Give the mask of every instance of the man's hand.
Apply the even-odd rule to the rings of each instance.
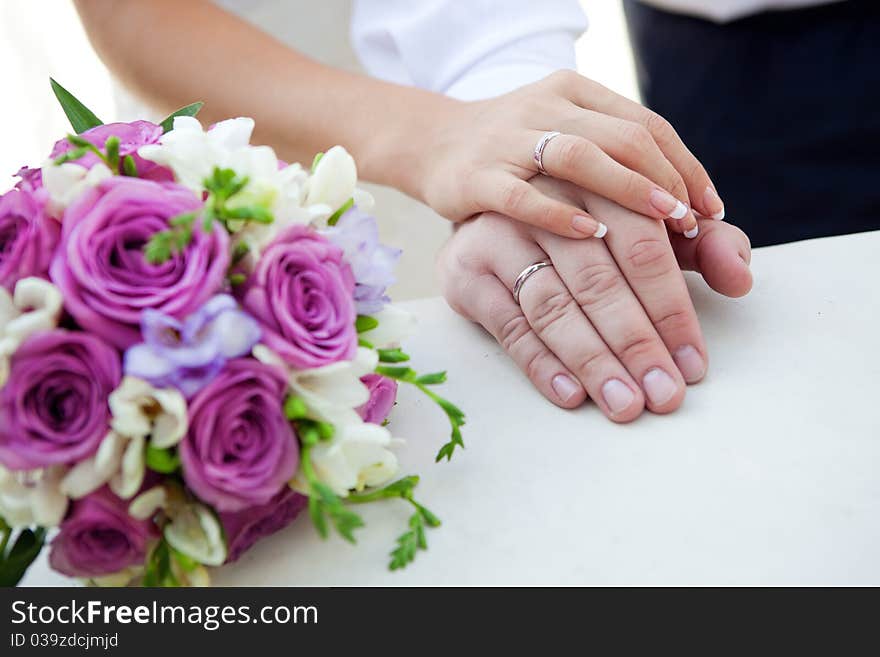
[[[549,179],[532,180],[547,193],[583,207],[609,226],[605,240],[572,240],[489,213],[463,224],[442,250],[438,264],[445,296],[454,310],[487,328],[546,398],[565,408],[577,407],[588,394],[611,420],[625,422],[635,419],[645,407],[656,413],[670,412],[681,406],[687,383],[695,383],[704,377],[708,363],[707,350],[680,268],[700,271],[710,286],[727,296],[742,296],[751,289],[750,248],[747,237],[736,226],[704,219],[697,240],[667,234],[665,227],[573,185]],[[518,274],[529,265],[547,259],[555,266],[541,269],[526,280],[517,306],[511,292]]]

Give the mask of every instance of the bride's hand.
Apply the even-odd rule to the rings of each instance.
[[[581,238],[593,236],[598,224],[586,216],[582,208],[546,196],[527,181],[539,171],[533,157],[536,145],[547,130],[563,133],[548,142],[543,153],[543,165],[549,175],[572,182],[643,216],[666,220],[671,230],[693,236],[697,223],[692,209],[706,217],[722,218],[724,207],[706,171],[663,118],[641,106],[572,71],[559,71],[536,83],[490,100],[448,105],[442,120],[432,120],[420,142],[426,159],[410,176],[416,195],[441,214],[457,222],[481,212],[493,211],[566,237]]]
[[[551,402],[566,408],[577,407],[588,394],[611,420],[623,422],[635,419],[646,406],[653,412],[668,413],[679,407],[685,395],[685,383],[700,381],[707,369],[707,350],[680,268],[699,270],[710,286],[727,296],[742,296],[751,288],[749,241],[734,225],[703,220],[699,239],[692,240],[668,234],[662,224],[651,222],[609,201],[565,183],[538,178],[535,185],[574,206],[585,207],[609,226],[608,238],[574,241],[489,213],[463,224],[443,249],[437,265],[447,301],[459,313],[487,328],[534,384]],[[542,260],[554,264],[534,272],[522,286],[519,306],[511,295],[516,278],[526,267]]]

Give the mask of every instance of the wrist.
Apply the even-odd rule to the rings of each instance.
[[[364,143],[358,162],[360,176],[365,180],[393,187],[422,202],[426,200],[425,186],[440,142],[439,132],[452,121],[451,115],[465,104],[460,101],[424,90],[392,86],[393,92],[384,102],[382,121],[372,124],[369,134],[364,135]]]

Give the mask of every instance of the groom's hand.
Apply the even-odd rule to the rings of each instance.
[[[462,225],[441,253],[438,264],[445,296],[454,310],[486,327],[536,386],[549,400],[565,408],[577,407],[588,394],[611,420],[625,422],[636,418],[646,406],[653,412],[666,413],[679,407],[685,396],[685,384],[699,381],[706,373],[708,359],[704,340],[680,268],[699,270],[711,287],[728,296],[742,296],[751,288],[749,241],[734,225],[708,220],[702,222],[699,238],[691,241],[674,234],[671,241],[663,225],[645,221],[643,217],[567,183],[546,179],[533,181],[549,193],[586,208],[609,226],[605,240],[571,240],[488,213]],[[531,264],[545,260],[553,263],[531,275],[522,287],[518,306],[511,291],[518,274]]]

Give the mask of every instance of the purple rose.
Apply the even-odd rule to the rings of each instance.
[[[43,187],[42,178],[42,170],[39,168],[33,168],[25,166],[20,168],[15,177],[19,178],[19,182],[15,186],[16,189],[23,189],[31,191],[37,190]]]
[[[286,486],[266,504],[234,512],[220,513],[220,520],[227,538],[228,552],[227,563],[234,562],[260,539],[275,533],[290,524],[307,504],[307,498]]]
[[[49,562],[53,569],[65,575],[76,577],[95,577],[115,573],[127,567],[143,564],[153,539],[158,538],[159,532],[152,520],[138,520],[127,514],[128,503],[115,495],[106,486],[74,502],[65,520],[61,523],[59,533],[51,543]]]
[[[0,197],[0,284],[11,292],[15,284],[19,279],[30,276],[47,277],[50,262],[59,239],[60,229],[59,223],[45,214],[42,190],[34,190],[28,185],[23,185],[21,189],[13,189]]]
[[[238,511],[252,506],[264,504],[271,500],[295,474],[299,459],[298,443],[295,434],[282,409],[286,392],[286,380],[281,370],[252,359],[236,359],[228,362],[223,370],[191,400],[189,408],[189,431],[178,447],[185,481],[196,495],[219,511]]]
[[[391,299],[384,293],[395,281],[394,271],[401,254],[400,250],[380,244],[377,220],[354,207],[343,214],[335,226],[329,227],[324,232],[331,241],[343,250],[345,258],[351,266],[356,281],[355,298],[357,313],[364,315],[371,315],[379,312]]]
[[[78,461],[94,453],[109,429],[108,395],[120,384],[121,368],[119,353],[95,336],[89,334],[58,329],[35,334],[23,342],[11,359],[9,379],[0,393],[0,462],[12,470],[30,469]]]
[[[361,382],[366,385],[370,393],[370,399],[363,405],[356,410],[365,422],[381,425],[388,416],[396,400],[398,385],[395,380],[376,374],[369,374],[361,378]]]
[[[353,358],[357,347],[357,337],[355,327],[356,311],[353,298],[355,282],[351,268],[344,260],[342,250],[311,229],[303,226],[293,226],[280,234],[264,251],[247,283],[243,299],[243,308],[264,325],[262,341],[292,366],[298,368],[313,368]]]
[[[156,181],[174,181],[174,176],[171,170],[138,156],[137,151],[141,146],[157,143],[164,132],[160,126],[146,121],[134,121],[130,123],[114,123],[101,125],[86,131],[79,135],[102,151],[111,135],[120,139],[119,154],[121,159],[130,154],[134,160],[139,177]],[[55,143],[50,156],[52,160],[76,148],[66,138]],[[73,162],[90,169],[101,160],[91,151]]]
[[[198,210],[201,204],[191,191],[172,183],[161,183],[131,178],[113,177],[86,193],[65,211],[61,244],[51,264],[50,277],[63,293],[66,309],[83,329],[93,332],[122,350],[141,341],[140,323],[144,309],[153,309],[175,318],[182,319],[195,312],[223,286],[230,259],[227,232],[217,222],[210,233],[204,233],[198,220],[190,244],[162,264],[151,264],[144,258],[143,249],[153,234],[168,228],[168,219],[179,214]]]

